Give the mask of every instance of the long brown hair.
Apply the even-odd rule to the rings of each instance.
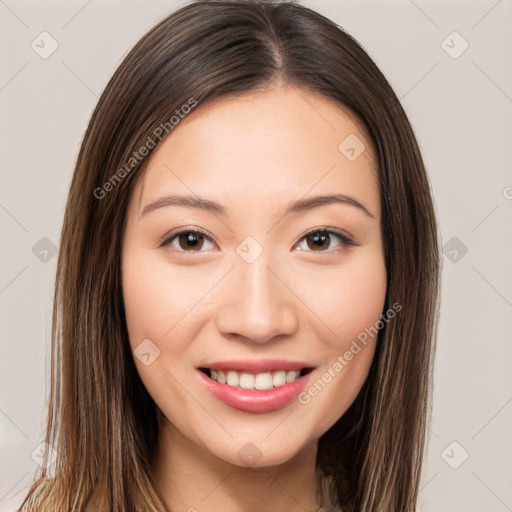
[[[53,472],[42,468],[24,503],[25,510],[140,512],[167,510],[152,483],[151,466],[158,436],[156,407],[139,378],[129,346],[122,295],[120,255],[127,208],[134,187],[151,153],[134,162],[134,154],[191,98],[200,106],[214,99],[232,97],[281,83],[318,93],[349,109],[364,127],[376,150],[381,194],[381,218],[388,283],[384,312],[397,302],[404,309],[381,329],[369,376],[352,406],[319,441],[318,466],[334,476],[343,511],[388,512],[415,511],[431,405],[432,364],[437,330],[440,264],[438,233],[430,188],[416,138],[400,103],[385,77],[361,46],[339,26],[314,11],[292,2],[256,0],[197,1],[176,11],[152,28],[134,47],[116,71],[104,91],[93,114],[82,143],[69,192],[60,243],[53,311],[51,387],[45,441],[58,452]]]

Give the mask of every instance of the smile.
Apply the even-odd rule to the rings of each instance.
[[[215,397],[234,409],[254,413],[262,413],[274,411],[282,408],[291,403],[304,387],[315,367],[276,361],[271,363],[260,361],[252,361],[241,364],[225,363],[219,363],[210,367],[201,367],[197,368],[200,381]]]
[[[200,369],[212,379],[218,382],[232,387],[236,387],[249,390],[267,390],[276,387],[280,387],[295,381],[312,370],[312,368],[306,368],[302,370],[281,370],[270,372],[256,373],[240,372],[233,370],[224,371],[222,370],[212,370],[205,368]]]

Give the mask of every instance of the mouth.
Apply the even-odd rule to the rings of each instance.
[[[266,413],[279,410],[291,404],[312,378],[316,367],[302,361],[292,361],[284,359],[251,359],[212,362],[196,368],[199,381],[212,395],[232,408],[251,413]]]
[[[271,371],[258,372],[242,371],[227,368],[219,369],[204,367],[200,367],[199,370],[212,380],[231,387],[249,390],[268,390],[281,387],[296,381],[302,377],[307,375],[313,371],[315,367],[305,367],[294,369],[278,369]]]

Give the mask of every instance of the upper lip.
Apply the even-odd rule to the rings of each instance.
[[[294,370],[312,369],[316,367],[306,362],[285,360],[271,359],[259,360],[252,359],[248,360],[219,361],[203,365],[199,367],[211,370],[232,370],[241,372],[256,373],[262,373],[283,370],[289,371]]]

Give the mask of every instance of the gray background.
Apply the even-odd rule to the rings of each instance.
[[[512,65],[512,0],[485,0],[468,2],[310,0],[302,2],[334,20],[358,39],[384,72],[400,98],[416,132],[430,176],[445,249],[439,339],[436,363],[433,420],[418,509],[425,512],[512,512],[512,372],[512,265]],[[44,406],[48,388],[49,348],[52,290],[56,261],[53,252],[58,241],[66,195],[81,138],[100,93],[125,54],[152,25],[185,2],[165,1],[83,1],[39,2],[0,0],[1,66],[0,70],[1,158],[0,219],[1,232],[0,291],[1,343],[0,368],[0,511],[14,511],[29,486],[38,463],[37,448],[42,439]],[[50,56],[45,56],[56,40],[58,47]]]

